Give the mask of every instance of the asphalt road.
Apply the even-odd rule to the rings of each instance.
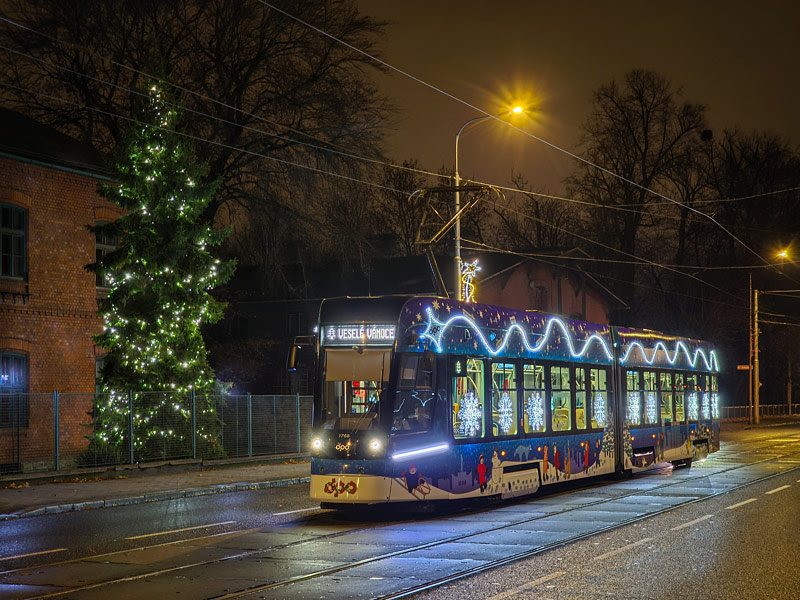
[[[601,481],[519,501],[419,516],[360,511],[347,515],[318,509],[308,498],[308,485],[208,496],[91,511],[39,516],[0,523],[4,559],[0,563],[0,598],[192,598],[392,598],[415,593],[422,598],[462,599],[547,598],[798,598],[800,557],[800,426],[739,432],[706,462],[687,469],[662,468],[621,481]]]

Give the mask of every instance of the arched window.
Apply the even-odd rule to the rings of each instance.
[[[7,352],[0,352],[0,428],[19,427],[27,427],[28,416],[27,395],[27,359],[25,355]]]
[[[17,206],[9,204],[0,204],[0,277],[16,278],[23,279],[26,273],[26,210]]]

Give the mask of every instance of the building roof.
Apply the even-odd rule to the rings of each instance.
[[[54,129],[20,113],[0,106],[0,156],[37,163],[48,167],[78,172],[107,179],[109,174],[103,154],[87,144],[82,143]]]
[[[592,288],[608,300],[613,309],[627,309],[628,305],[595,277],[583,269],[580,264],[581,257],[589,257],[584,251],[578,248],[569,249],[556,249],[546,252],[547,258],[528,257],[494,252],[480,252],[479,264],[483,266],[484,277],[479,277],[479,281],[487,281],[502,274],[515,269],[520,265],[530,262],[535,262],[551,266],[559,266],[584,277],[589,281]],[[464,255],[464,260],[471,260],[473,254],[479,253],[473,249]]]

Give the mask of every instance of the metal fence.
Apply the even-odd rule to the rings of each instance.
[[[311,396],[289,395],[266,395],[206,396],[168,392],[131,392],[117,396],[106,394],[71,394],[55,392],[51,394],[0,394],[0,473],[24,473],[184,459],[218,459],[301,452],[310,433],[312,402]]]
[[[791,410],[787,404],[759,404],[759,413],[760,417],[790,416],[795,415],[800,415],[800,409],[796,405],[792,405]],[[742,406],[731,406],[721,407],[721,419],[730,421],[749,420],[751,408],[746,405]]]

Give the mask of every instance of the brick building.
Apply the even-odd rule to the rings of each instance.
[[[101,322],[97,312],[97,296],[103,293],[102,282],[84,268],[109,246],[89,232],[88,225],[117,219],[121,210],[97,194],[98,182],[108,180],[101,155],[78,142],[13,111],[0,109],[0,356],[0,466],[8,468],[25,461],[26,450],[53,444],[53,392],[80,393],[66,408],[69,418],[62,418],[60,443],[63,450],[79,450],[85,443],[87,413],[91,412],[98,352],[90,336],[100,331]]]

